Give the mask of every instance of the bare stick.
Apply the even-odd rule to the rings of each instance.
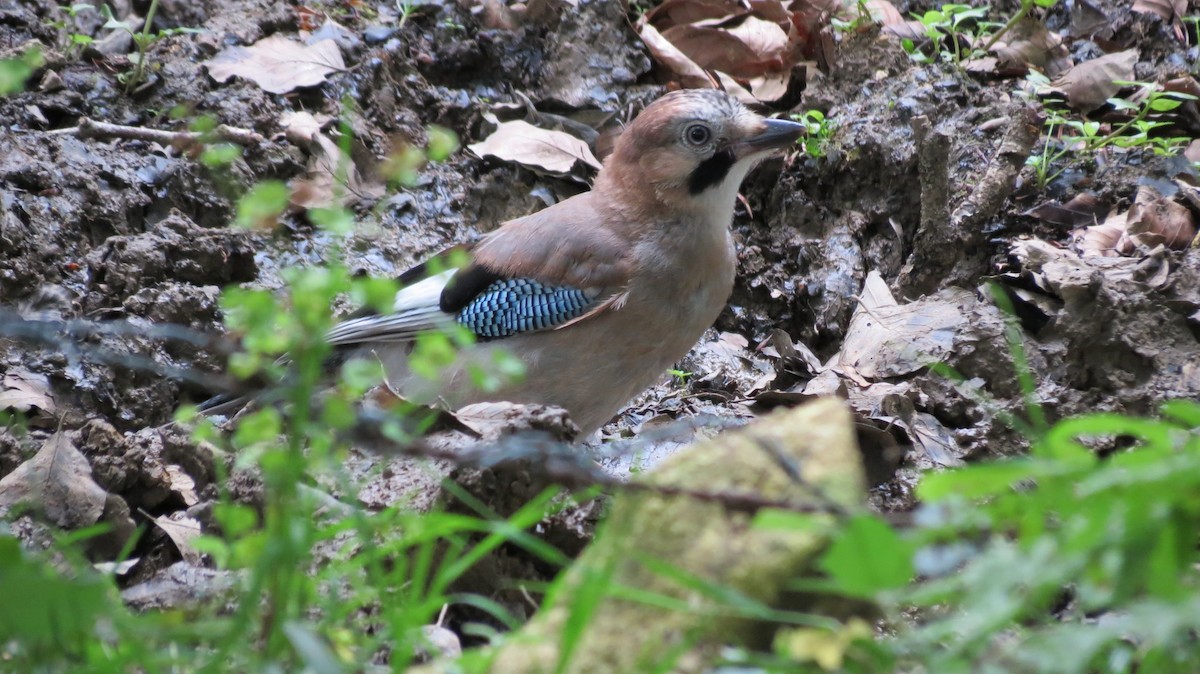
[[[191,145],[215,139],[244,146],[254,146],[265,142],[264,136],[251,130],[221,124],[211,132],[181,131],[170,131],[100,122],[84,117],[79,120],[79,126],[53,130],[45,133],[52,135],[69,135],[84,139],[88,138],[109,139],[116,138],[158,143],[164,145]]]

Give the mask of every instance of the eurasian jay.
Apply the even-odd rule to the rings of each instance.
[[[335,326],[328,335],[329,343],[383,364],[389,384],[411,399],[426,403],[435,395],[453,407],[484,401],[551,404],[565,408],[586,437],[612,418],[626,402],[645,389],[688,352],[721,312],[732,290],[736,257],[730,227],[740,182],[758,161],[796,142],[804,128],[800,123],[762,118],[728,95],[715,89],[671,92],[652,103],[623,131],[597,177],[593,189],[528,216],[509,221],[468,248],[469,264],[430,275],[427,262],[400,277],[407,285],[396,296],[393,314],[358,317]],[[476,341],[435,386],[410,371],[409,358],[415,336],[454,321],[476,335]],[[489,363],[495,349],[505,349],[525,365],[524,378],[487,394],[471,386],[467,363]]]

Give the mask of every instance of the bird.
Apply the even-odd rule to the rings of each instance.
[[[727,93],[713,88],[671,91],[652,102],[624,128],[595,178],[592,189],[525,216],[510,220],[472,244],[453,248],[467,262],[438,270],[439,262],[452,258],[444,252],[403,273],[391,313],[362,315],[337,324],[326,334],[329,343],[348,356],[375,359],[382,365],[388,385],[416,403],[439,401],[453,409],[486,400],[562,407],[586,438],[612,419],[628,401],[652,385],[694,346],[723,310],[733,290],[736,256],[731,226],[740,183],[757,162],[793,145],[805,130],[801,123],[759,116]],[[408,362],[417,336],[452,324],[463,327],[476,338],[449,369],[432,381],[416,373]],[[501,348],[523,365],[524,376],[495,390],[480,390],[471,384],[470,367],[488,367]]]

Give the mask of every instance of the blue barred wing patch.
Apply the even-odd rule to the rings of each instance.
[[[458,312],[456,321],[483,339],[503,338],[522,333],[552,328],[582,315],[592,308],[596,295],[573,287],[548,285],[532,279],[501,279],[492,283]]]

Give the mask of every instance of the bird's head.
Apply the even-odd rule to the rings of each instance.
[[[731,96],[721,91],[709,89],[696,89],[672,92],[654,101],[621,134],[597,181],[597,185],[608,183],[605,187],[620,189],[631,197],[638,196],[673,209],[710,212],[714,216],[731,215],[738,188],[749,169],[760,160],[794,143],[804,131],[803,125],[794,122],[765,118],[751,111]]]

